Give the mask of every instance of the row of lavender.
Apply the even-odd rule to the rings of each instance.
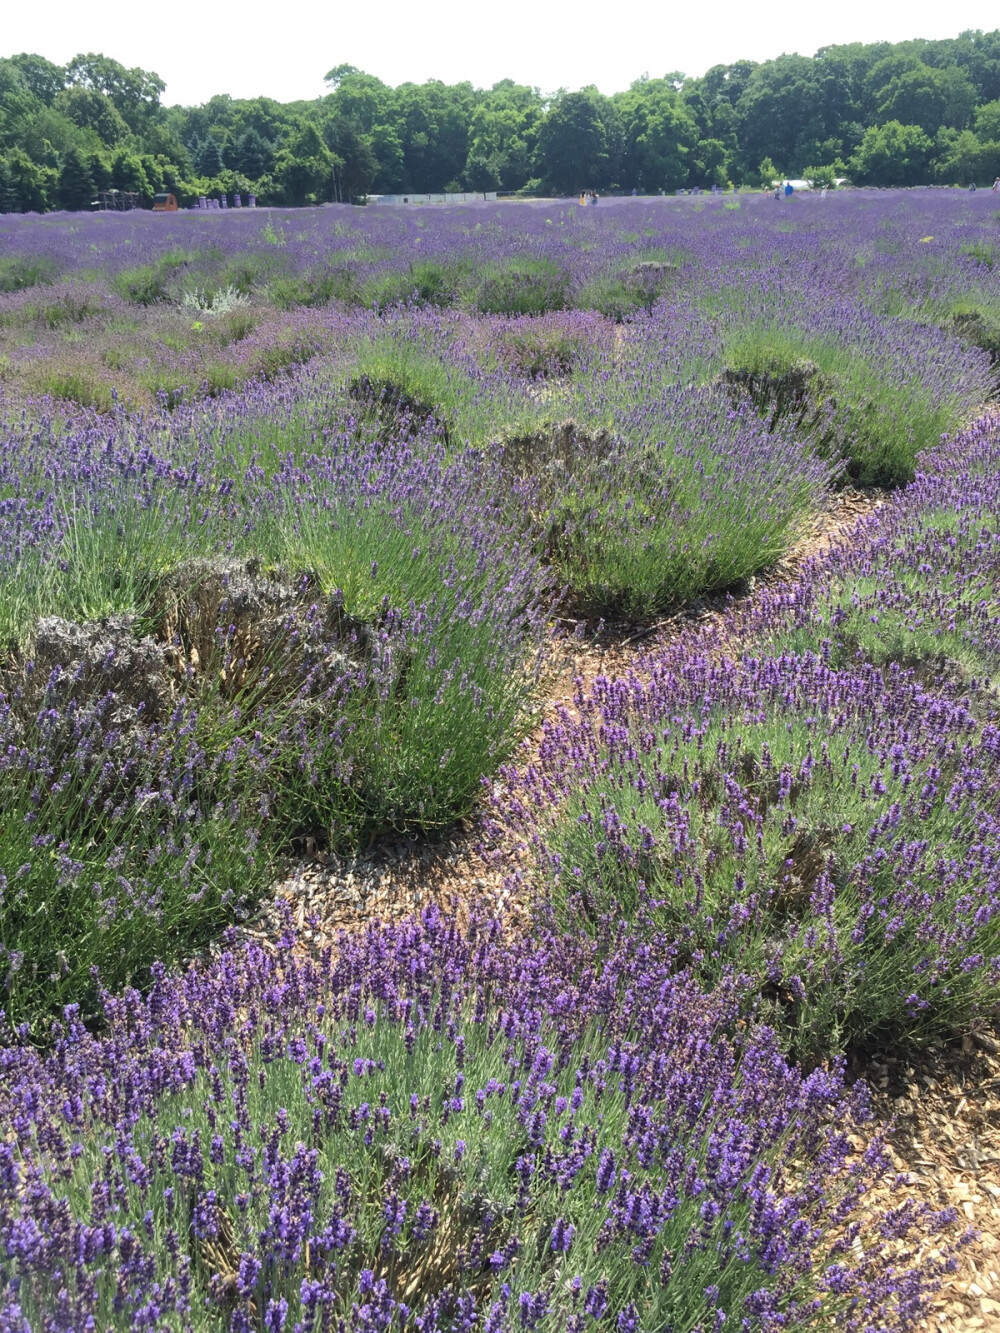
[[[669,369],[675,382],[711,382],[721,374],[782,373],[803,356],[818,373],[809,392],[811,408],[851,417],[848,455],[857,476],[877,483],[909,480],[914,453],[934,439],[936,420],[915,439],[893,403],[901,387],[928,414],[943,385],[923,386],[917,365],[944,360],[949,399],[971,400],[986,371],[954,363],[962,348],[983,348],[995,361],[1000,349],[994,210],[990,200],[928,191],[794,200],[786,205],[752,196],[726,200],[619,201],[595,212],[564,205],[513,205],[405,212],[336,208],[235,219],[152,216],[9,218],[0,234],[0,379],[11,397],[48,395],[107,411],[114,396],[136,407],[156,403],[168,407],[275,375],[318,354],[349,348],[356,332],[325,312],[361,306],[384,311],[399,304],[465,311],[476,325],[511,316],[589,310],[613,325],[649,317],[672,332]],[[576,339],[572,327],[522,351],[520,370],[536,376],[573,368]],[[872,342],[890,341],[894,375],[882,380],[885,351]],[[603,380],[610,368],[603,363],[590,376]]]
[[[925,470],[908,490],[863,524],[843,549],[813,561],[791,587],[761,597],[718,627],[689,637],[617,680],[602,679],[547,725],[538,761],[526,770],[511,769],[495,801],[496,818],[520,839],[519,869],[545,896],[560,923],[601,935],[621,922],[670,935],[682,962],[709,983],[734,966],[749,972],[766,1011],[798,1053],[812,1060],[837,1047],[878,1046],[952,1035],[996,1010],[1000,983],[1000,905],[997,839],[1000,744],[992,682],[1000,659],[1000,531],[1000,431],[992,415],[925,458]]]
[[[299,961],[291,933],[272,951],[228,941],[222,957],[173,979],[160,968],[150,995],[105,996],[106,1030],[95,1038],[70,1010],[49,1055],[14,1049],[4,1059],[2,1111],[13,1132],[2,1157],[4,1319],[13,1330],[96,1328],[625,1329],[914,1328],[960,1234],[952,1218],[913,1206],[871,1129],[860,1087],[848,1093],[838,1069],[801,1074],[780,1049],[871,1039],[902,1041],[951,1030],[997,1002],[996,813],[998,741],[987,682],[1000,652],[998,432],[989,420],[943,446],[915,484],[865,524],[858,541],[809,566],[795,585],[657,654],[623,682],[599,681],[570,714],[548,725],[539,763],[509,778],[496,809],[525,831],[525,866],[551,882],[553,904],[572,917],[513,945],[494,922],[460,928],[436,917],[347,939],[316,964]]]
[[[744,267],[779,263],[800,273],[812,263],[840,275],[839,291],[855,292],[860,270],[873,269],[861,282],[874,288],[884,274],[905,275],[919,286],[934,278],[947,286],[948,272],[962,255],[983,260],[995,243],[995,198],[932,190],[850,191],[827,200],[806,196],[778,204],[755,195],[670,200],[607,200],[599,210],[581,209],[569,201],[528,204],[478,204],[460,208],[393,209],[329,206],[323,209],[267,210],[232,217],[50,214],[43,218],[9,214],[0,221],[5,284],[34,266],[50,277],[116,275],[195,253],[208,268],[260,264],[265,278],[275,270],[297,278],[348,265],[359,282],[379,271],[403,271],[423,259],[478,272],[480,278],[501,267],[515,254],[555,263],[575,293],[639,250],[662,248],[678,263],[692,257],[703,274],[717,269],[720,256]]]
[[[935,272],[930,231],[899,253],[908,226],[894,200],[845,206],[873,228],[873,244],[807,264],[834,215],[715,209],[682,224],[710,235],[694,269],[620,323],[597,310],[479,317],[464,309],[316,310],[292,317],[302,368],[211,399],[185,394],[154,412],[71,414],[11,397],[0,455],[0,811],[0,958],[13,1043],[0,1056],[0,1114],[11,1129],[0,1158],[0,1328],[666,1329],[913,1328],[940,1268],[925,1256],[960,1239],[950,1219],[909,1208],[838,1069],[802,1074],[839,1049],[953,1032],[996,1004],[995,809],[997,738],[987,680],[996,662],[997,443],[986,425],[958,437],[852,547],[719,631],[691,636],[548,724],[537,763],[504,770],[491,817],[517,851],[509,871],[542,902],[537,939],[511,945],[494,922],[376,927],[316,965],[298,962],[291,938],[273,952],[236,947],[178,977],[164,968],[248,909],[285,853],[319,841],[352,846],[390,828],[429,832],[466,813],[536,720],[552,613],[646,615],[755,572],[784,551],[845,467],[870,480],[905,475],[918,449],[970,414],[989,388],[988,356],[939,323],[963,290],[989,315],[989,253],[965,254],[952,277]],[[86,337],[116,306],[63,321],[28,286],[3,306],[26,351],[45,327]],[[158,337],[186,318],[195,336],[251,313],[226,288],[231,308],[142,305]],[[569,246],[585,257],[621,227],[626,206]],[[502,244],[502,221],[468,217],[469,246]],[[982,245],[982,228],[962,213],[942,250]],[[549,232],[583,223],[538,211],[538,261]],[[733,258],[752,254],[752,278],[733,284]]]
[[[290,933],[270,949],[229,944],[218,960],[173,979],[159,969],[149,996],[106,997],[104,1032],[91,1036],[71,1007],[46,1057],[25,1046],[2,1058],[0,1109],[8,1130],[0,1150],[0,1323],[12,1333],[104,1329],[349,1330],[354,1333],[396,1330],[720,1330],[730,1325],[754,1333],[838,1326],[855,1333],[914,1329],[965,1236],[952,1216],[909,1201],[868,1112],[863,1088],[846,1089],[839,1066],[805,1075],[788,1065],[772,1030],[743,1025],[748,979],[728,973],[709,995],[678,967],[671,938],[624,932],[612,948],[544,930],[512,946],[495,923],[475,922],[466,932],[430,913],[421,921],[345,939],[317,964],[301,962]]]

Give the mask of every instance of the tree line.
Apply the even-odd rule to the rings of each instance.
[[[148,205],[156,192],[172,191],[184,205],[203,195],[255,192],[261,203],[296,206],[384,193],[464,190],[571,194],[583,188],[646,194],[683,189],[765,184],[774,177],[841,178],[872,186],[986,183],[1000,173],[1000,31],[973,31],[945,40],[840,45],[822,48],[812,57],[785,54],[768,61],[717,65],[696,79],[677,72],[639,78],[627,90],[607,97],[593,87],[544,96],[536,89],[503,79],[488,90],[433,80],[394,87],[347,64],[326,74],[327,94],[315,100],[281,103],[269,98],[235,99],[223,93],[196,107],[162,106],[165,82],[152,71],[129,69],[103,54],[80,54],[63,67],[33,53],[0,59],[0,213],[88,208],[97,191],[133,191]]]

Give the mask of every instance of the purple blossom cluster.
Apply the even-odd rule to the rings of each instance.
[[[112,422],[12,421],[5,432],[0,469],[8,495],[1,515],[6,655],[0,666],[0,784],[5,813],[2,972],[8,1023],[19,1024],[71,998],[92,1008],[98,966],[107,985],[119,984],[158,958],[186,953],[276,874],[276,860],[305,839],[344,847],[390,830],[431,831],[472,810],[481,785],[530,727],[548,635],[549,576],[515,533],[464,452],[449,454],[428,424],[416,438],[360,440],[350,418],[331,431],[328,401],[288,391],[247,401],[210,435],[204,417],[186,412],[167,424],[121,414]],[[294,411],[307,448],[279,453],[272,440]]]
[[[219,214],[20,215],[4,214],[0,226],[5,266],[1,280],[8,291],[18,285],[17,272],[45,277],[99,272],[117,274],[164,263],[175,271],[194,259],[205,272],[224,273],[239,285],[242,264],[256,264],[263,275],[303,276],[331,269],[349,270],[357,287],[384,274],[404,272],[424,262],[476,274],[515,255],[529,260],[554,262],[569,275],[569,306],[580,306],[575,293],[645,251],[674,266],[694,262],[701,278],[722,287],[721,267],[742,273],[764,272],[806,285],[821,273],[829,300],[864,289],[870,300],[899,301],[941,291],[995,292],[998,278],[976,255],[993,241],[993,198],[929,189],[839,193],[828,200],[804,196],[779,209],[769,199],[751,195],[689,199],[603,200],[601,209],[581,209],[570,203],[478,203],[459,208],[328,207]]]
[[[810,564],[792,588],[764,596],[747,624],[748,633],[785,645],[828,640],[828,651],[843,662],[859,654],[875,662],[895,661],[959,687],[986,687],[994,677],[1000,657],[1000,611],[996,595],[998,558],[998,456],[1000,449],[996,418],[989,415],[922,458],[917,480],[869,519],[827,559]]]
[[[48,1054],[12,1049],[0,1061],[0,1112],[9,1131],[0,1152],[0,1320],[12,1331],[170,1327],[287,1330],[694,1328],[776,1330],[834,1318],[847,1330],[915,1328],[951,1251],[952,1218],[902,1200],[879,1135],[871,1137],[863,1089],[847,1090],[838,1069],[804,1075],[787,1065],[767,1028],[728,1038],[741,983],[732,977],[708,996],[677,970],[669,944],[625,935],[611,952],[559,934],[508,943],[497,923],[475,922],[466,932],[431,913],[420,921],[344,939],[318,962],[300,962],[290,934],[274,948],[229,943],[219,959],[171,978],[160,968],[149,995],[105,996],[105,1029],[94,1037],[69,1008]],[[913,1261],[930,1243],[943,1246],[945,1259]]]
[[[546,726],[536,762],[510,771],[493,801],[496,820],[515,832],[522,849],[518,878],[540,883],[560,917],[601,929],[623,917],[672,933],[684,958],[709,979],[736,962],[755,974],[764,999],[802,1053],[814,1056],[834,1045],[911,1041],[954,1032],[996,1005],[1000,980],[1000,903],[996,891],[997,730],[989,680],[996,668],[996,425],[989,418],[929,456],[917,482],[862,524],[842,548],[812,561],[794,583],[764,594],[706,631],[693,631],[615,680],[600,678]]]
[[[1000,359],[1000,290],[988,264],[988,199],[917,192],[797,200],[780,209],[761,197],[394,212],[386,209],[0,220],[0,1124],[0,1329],[441,1330],[764,1332],[818,1326],[896,1333],[916,1327],[958,1241],[950,1218],[906,1202],[859,1086],[846,1088],[839,1052],[950,1035],[997,1006],[1000,966],[997,872],[998,425],[979,413]],[[307,962],[290,933],[266,946],[226,934],[301,848],[365,846],[385,833],[429,836],[484,802],[513,887],[538,905],[534,932],[512,940],[504,923],[437,917],[366,930]],[[707,592],[734,588],[784,555],[844,479],[894,484],[916,480],[793,580],[654,650],[619,679],[599,678],[544,724],[532,761],[515,767],[549,668],[552,613],[647,620]],[[213,961],[175,969],[223,934]]]

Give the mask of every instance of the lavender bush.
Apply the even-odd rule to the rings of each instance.
[[[775,646],[793,648],[823,646],[829,659],[844,663],[860,656],[878,663],[895,662],[919,671],[926,680],[941,677],[955,685],[973,688],[991,681],[1000,660],[1000,622],[996,597],[997,541],[997,437],[995,423],[988,418],[924,458],[917,481],[856,533],[855,537],[830,559],[807,568],[791,593],[766,598],[746,630]]]
[[[567,605],[578,614],[644,619],[702,593],[730,586],[772,563],[790,546],[821,496],[831,469],[785,428],[770,432],[750,411],[735,409],[716,392],[674,389],[648,402],[644,413],[631,413],[624,436],[608,426],[594,433],[571,419],[513,432],[503,442],[501,468],[520,482],[513,495],[528,513],[527,528],[567,591]]]
[[[853,308],[803,315],[794,311],[783,324],[759,321],[739,326],[726,342],[727,373],[735,386],[745,385],[752,401],[770,422],[791,416],[807,438],[813,434],[822,450],[845,458],[847,476],[864,485],[894,486],[912,480],[916,456],[937,443],[942,434],[960,424],[971,405],[985,402],[991,388],[988,361],[982,353],[965,349],[955,338],[935,329],[875,319]]]
[[[803,1076],[786,1065],[766,1028],[729,1041],[719,1029],[735,1012],[732,981],[708,998],[651,947],[627,935],[608,957],[575,940],[544,936],[511,947],[494,924],[478,923],[466,934],[431,914],[419,924],[366,931],[317,964],[298,962],[290,936],[274,950],[230,946],[217,962],[171,980],[161,972],[145,1002],[133,992],[106,1002],[106,1032],[95,1039],[69,1010],[50,1055],[10,1051],[0,1069],[0,1109],[11,1131],[0,1153],[0,1310],[11,1331],[76,1328],[389,1329],[721,1328],[768,1330],[835,1320],[847,1330],[915,1328],[948,1261],[921,1257],[951,1218],[895,1199],[881,1138],[855,1149],[869,1117],[862,1088],[846,1091],[838,1070]],[[881,1180],[884,1204],[871,1208],[868,1193]]]
[[[709,979],[734,958],[749,969],[798,1050],[815,1055],[837,1045],[921,1040],[962,1030],[975,1014],[991,1014],[1000,998],[1000,942],[992,865],[997,784],[995,698],[988,686],[997,664],[995,426],[988,420],[940,448],[913,486],[864,523],[842,548],[810,562],[794,584],[768,592],[718,626],[690,634],[619,681],[599,680],[570,713],[548,724],[538,764],[513,772],[495,802],[497,817],[523,839],[526,874],[542,877],[560,917],[601,925],[608,919],[650,920],[676,937],[686,957]]]
[[[920,1039],[961,1029],[973,1014],[995,1005],[1000,977],[1000,912],[994,891],[992,836],[997,749],[996,727],[977,724],[966,707],[923,692],[906,673],[863,668],[837,672],[809,654],[714,664],[695,659],[680,670],[655,670],[652,680],[598,681],[592,696],[576,700],[584,719],[548,724],[541,758],[497,802],[527,831],[535,862],[552,884],[560,917],[647,919],[676,938],[683,956],[710,978],[735,961],[753,975],[799,1052],[814,1057],[833,1047]]]
[[[233,472],[223,469],[262,419],[251,412],[216,435],[197,412],[182,413],[166,425],[120,417],[110,435],[94,424],[12,424],[6,439],[3,586],[5,657],[0,663],[6,808],[18,835],[7,839],[2,869],[16,889],[4,903],[4,972],[10,1021],[22,1022],[71,997],[91,1007],[96,965],[106,985],[119,985],[158,957],[183,955],[275,874],[275,859],[304,839],[350,847],[386,831],[434,832],[472,810],[484,776],[493,773],[528,729],[545,656],[548,578],[529,551],[518,547],[463,456],[449,457],[433,434],[363,447],[353,429],[314,442],[313,451]],[[105,906],[116,897],[120,929],[134,936],[122,949]],[[269,398],[259,409],[273,431],[275,405]],[[170,462],[158,452],[165,433],[176,449]]]

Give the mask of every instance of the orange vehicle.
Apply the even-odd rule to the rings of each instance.
[[[159,193],[154,196],[153,211],[168,212],[178,211],[178,203],[175,195],[171,193]]]

